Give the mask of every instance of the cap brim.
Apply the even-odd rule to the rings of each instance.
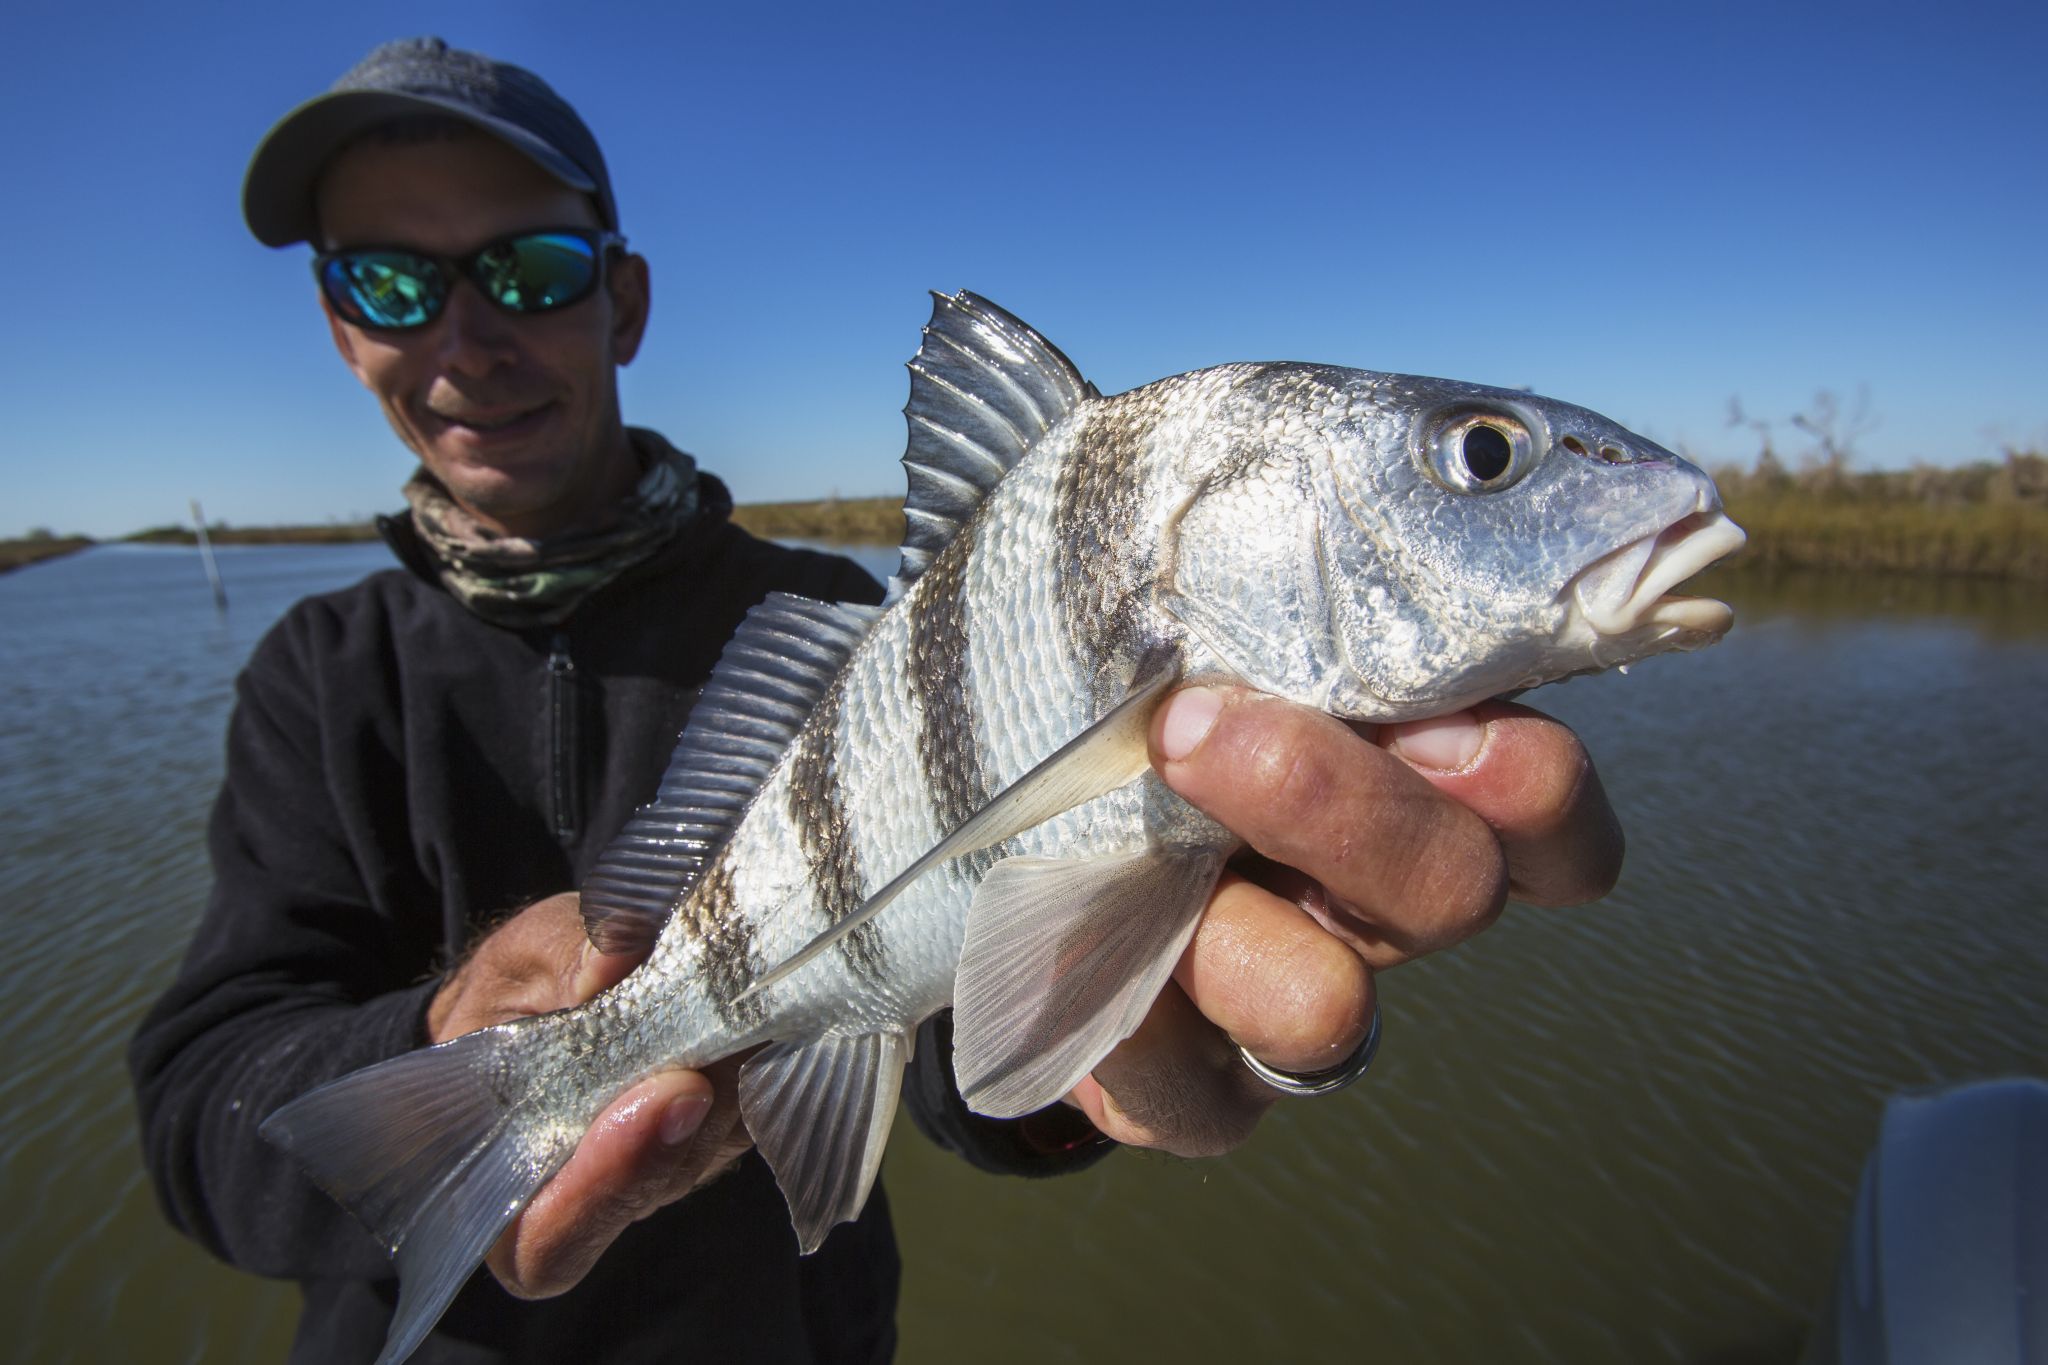
[[[374,127],[408,115],[431,114],[452,118],[479,129],[512,147],[561,182],[583,193],[597,193],[596,183],[575,164],[523,128],[483,114],[464,104],[390,91],[335,91],[300,105],[271,129],[255,152],[246,174],[242,195],[245,220],[257,240],[274,247],[311,240],[318,228],[313,205],[316,184],[329,159],[349,141]]]

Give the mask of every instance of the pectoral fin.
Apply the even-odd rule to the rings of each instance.
[[[858,1217],[877,1174],[899,1096],[903,1068],[911,1055],[913,1039],[909,1034],[881,1033],[851,1036],[827,1036],[802,1043],[775,1044],[743,1065],[739,1086],[742,1113],[748,1129],[772,1169],[790,1207],[793,1224],[805,1255],[817,1250],[835,1225]]]
[[[1215,850],[1157,847],[1133,854],[1078,860],[1015,857],[995,864],[979,887],[970,911],[956,986],[954,1032],[956,1077],[969,1108],[993,1117],[1017,1117],[1058,1101],[1120,1042],[1136,1030],[1182,954],[1223,865],[1223,855]]]

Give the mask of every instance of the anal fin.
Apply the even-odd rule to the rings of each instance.
[[[1225,859],[1217,849],[1154,847],[1136,853],[1084,859],[1010,858],[997,863],[980,883],[970,911],[955,992],[954,1065],[962,1095],[973,1110],[997,1118],[1019,1117],[1058,1101],[1139,1024],[1165,984],[1195,928]]]
[[[899,1096],[903,1069],[910,1057],[914,1039],[908,1034],[890,1032],[858,1035],[829,1035],[800,1043],[777,1043],[753,1057],[742,1068],[739,1087],[742,1113],[748,1129],[772,1169],[790,1207],[793,1226],[805,1255],[817,1250],[835,1225],[858,1217],[879,1169]]]

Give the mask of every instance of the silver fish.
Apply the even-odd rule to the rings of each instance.
[[[346,1076],[282,1108],[263,1127],[376,1232],[397,1258],[402,1296],[382,1362],[409,1355],[511,1219],[616,1095],[657,1069],[700,1066],[761,1044],[739,1081],[744,1120],[784,1191],[804,1250],[860,1212],[878,1168],[917,1024],[951,1004],[960,1089],[972,1109],[1004,1118],[1057,1102],[1139,1023],[1186,944],[1235,839],[1166,789],[1147,766],[1145,734],[1156,702],[1178,681],[1228,680],[1367,722],[1440,715],[1509,691],[1719,639],[1732,622],[1726,606],[1668,590],[1743,542],[1700,469],[1588,411],[1516,391],[1305,363],[1228,364],[1103,398],[1053,345],[1000,308],[967,292],[937,300],[911,375],[906,546],[882,610],[773,597],[747,617],[702,694],[656,797],[622,831],[581,891],[591,936],[607,949],[652,946],[644,966],[585,1006],[497,1026]]]

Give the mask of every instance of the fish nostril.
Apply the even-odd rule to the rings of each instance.
[[[1626,448],[1612,443],[1601,443],[1597,449],[1597,455],[1584,439],[1574,434],[1567,434],[1559,439],[1559,445],[1575,454],[1590,459],[1596,458],[1608,464],[1623,465],[1637,463],[1637,457]]]

